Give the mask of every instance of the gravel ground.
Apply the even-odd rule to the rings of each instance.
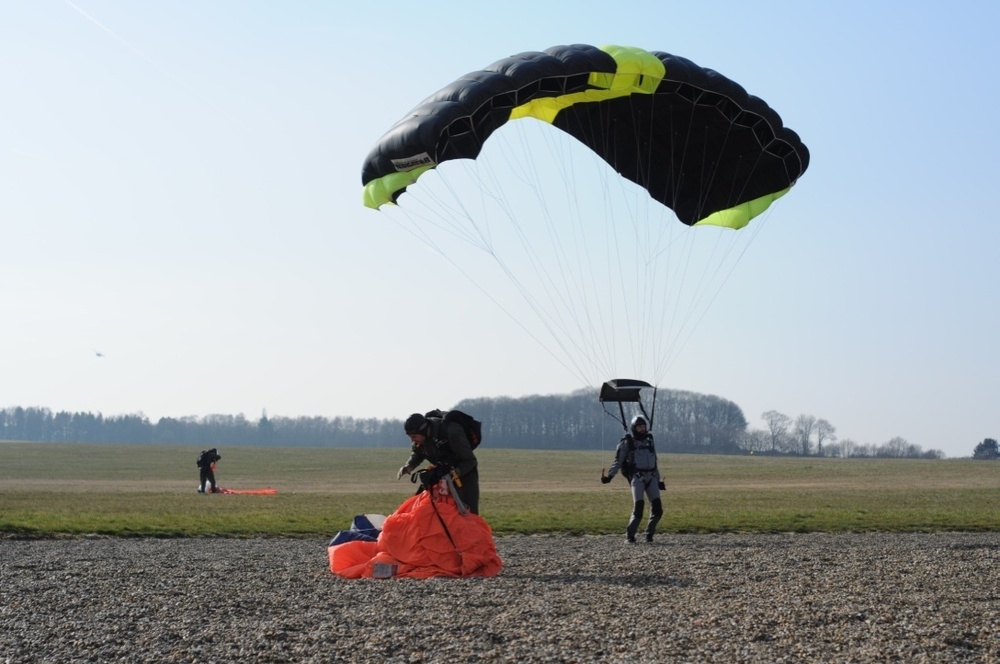
[[[496,538],[505,571],[491,579],[342,580],[329,573],[325,541],[276,539],[110,539],[0,540],[0,661],[17,662],[741,662],[1000,662],[1000,534],[784,534],[780,535],[664,535],[652,544],[626,545],[621,537],[517,536]]]

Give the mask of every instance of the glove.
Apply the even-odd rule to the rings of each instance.
[[[410,473],[410,469],[408,466],[404,465],[405,466],[400,467],[397,473],[397,480],[401,479],[403,475],[408,474]]]
[[[606,484],[610,482],[611,478],[605,475],[601,475],[601,480],[602,484]]]
[[[439,482],[442,478],[450,472],[451,468],[445,464],[439,464],[439,465],[431,467],[422,472],[420,478],[421,484],[425,489],[429,489]]]

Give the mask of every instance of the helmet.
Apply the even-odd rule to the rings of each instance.
[[[406,420],[404,424],[404,430],[407,435],[417,434],[424,430],[429,424],[425,416],[419,413],[412,413]]]
[[[639,435],[636,431],[636,427],[641,424],[648,429],[648,424],[645,418],[640,415],[636,415],[631,421],[630,430],[633,435]]]

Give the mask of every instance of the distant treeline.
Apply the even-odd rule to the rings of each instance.
[[[40,407],[10,407],[0,410],[0,441],[179,444],[205,447],[231,445],[330,447],[395,447],[408,445],[401,425],[408,412],[395,419],[340,417],[268,417],[266,413],[254,421],[241,414],[159,418],[155,423],[142,414],[106,416],[87,412],[56,412]],[[513,448],[611,451],[624,432],[617,403],[599,404],[596,389],[567,394],[467,399],[453,406],[483,421],[483,445],[500,448]],[[812,455],[812,449],[784,430],[791,419],[780,415],[783,424],[769,432],[750,429],[742,411],[736,404],[720,397],[676,390],[658,390],[654,409],[648,404],[659,451],[681,453]],[[833,427],[827,423],[827,443],[817,445],[816,453],[831,456],[881,456],[941,458],[941,452],[926,451],[897,438],[882,446],[860,445],[845,440],[834,446]],[[637,412],[634,404],[625,404],[626,422]],[[800,420],[815,421],[812,417],[800,416]],[[427,404],[428,410],[441,404]],[[809,429],[804,434],[808,443]]]
[[[200,446],[235,445],[367,447],[408,445],[402,429],[402,418],[388,419],[341,417],[269,417],[265,414],[255,421],[240,415],[210,415],[199,417],[164,417],[154,422],[142,414],[106,416],[100,413],[53,411],[39,407],[11,407],[0,410],[0,440],[47,442],[186,444]],[[484,423],[484,445],[508,448],[561,449],[610,449],[623,434],[617,404],[607,404],[610,417],[596,400],[596,390],[583,390],[567,395],[467,399],[454,406],[475,416]],[[731,402],[715,397],[686,392],[660,390],[653,415],[661,451],[739,453],[743,451],[736,442],[748,425],[740,409]]]

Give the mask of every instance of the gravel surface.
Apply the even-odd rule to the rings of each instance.
[[[653,544],[626,545],[620,536],[516,536],[496,538],[506,569],[495,579],[342,580],[329,573],[325,541],[277,539],[108,539],[0,540],[0,662],[673,662],[1000,662],[1000,534],[893,534],[663,535]]]

